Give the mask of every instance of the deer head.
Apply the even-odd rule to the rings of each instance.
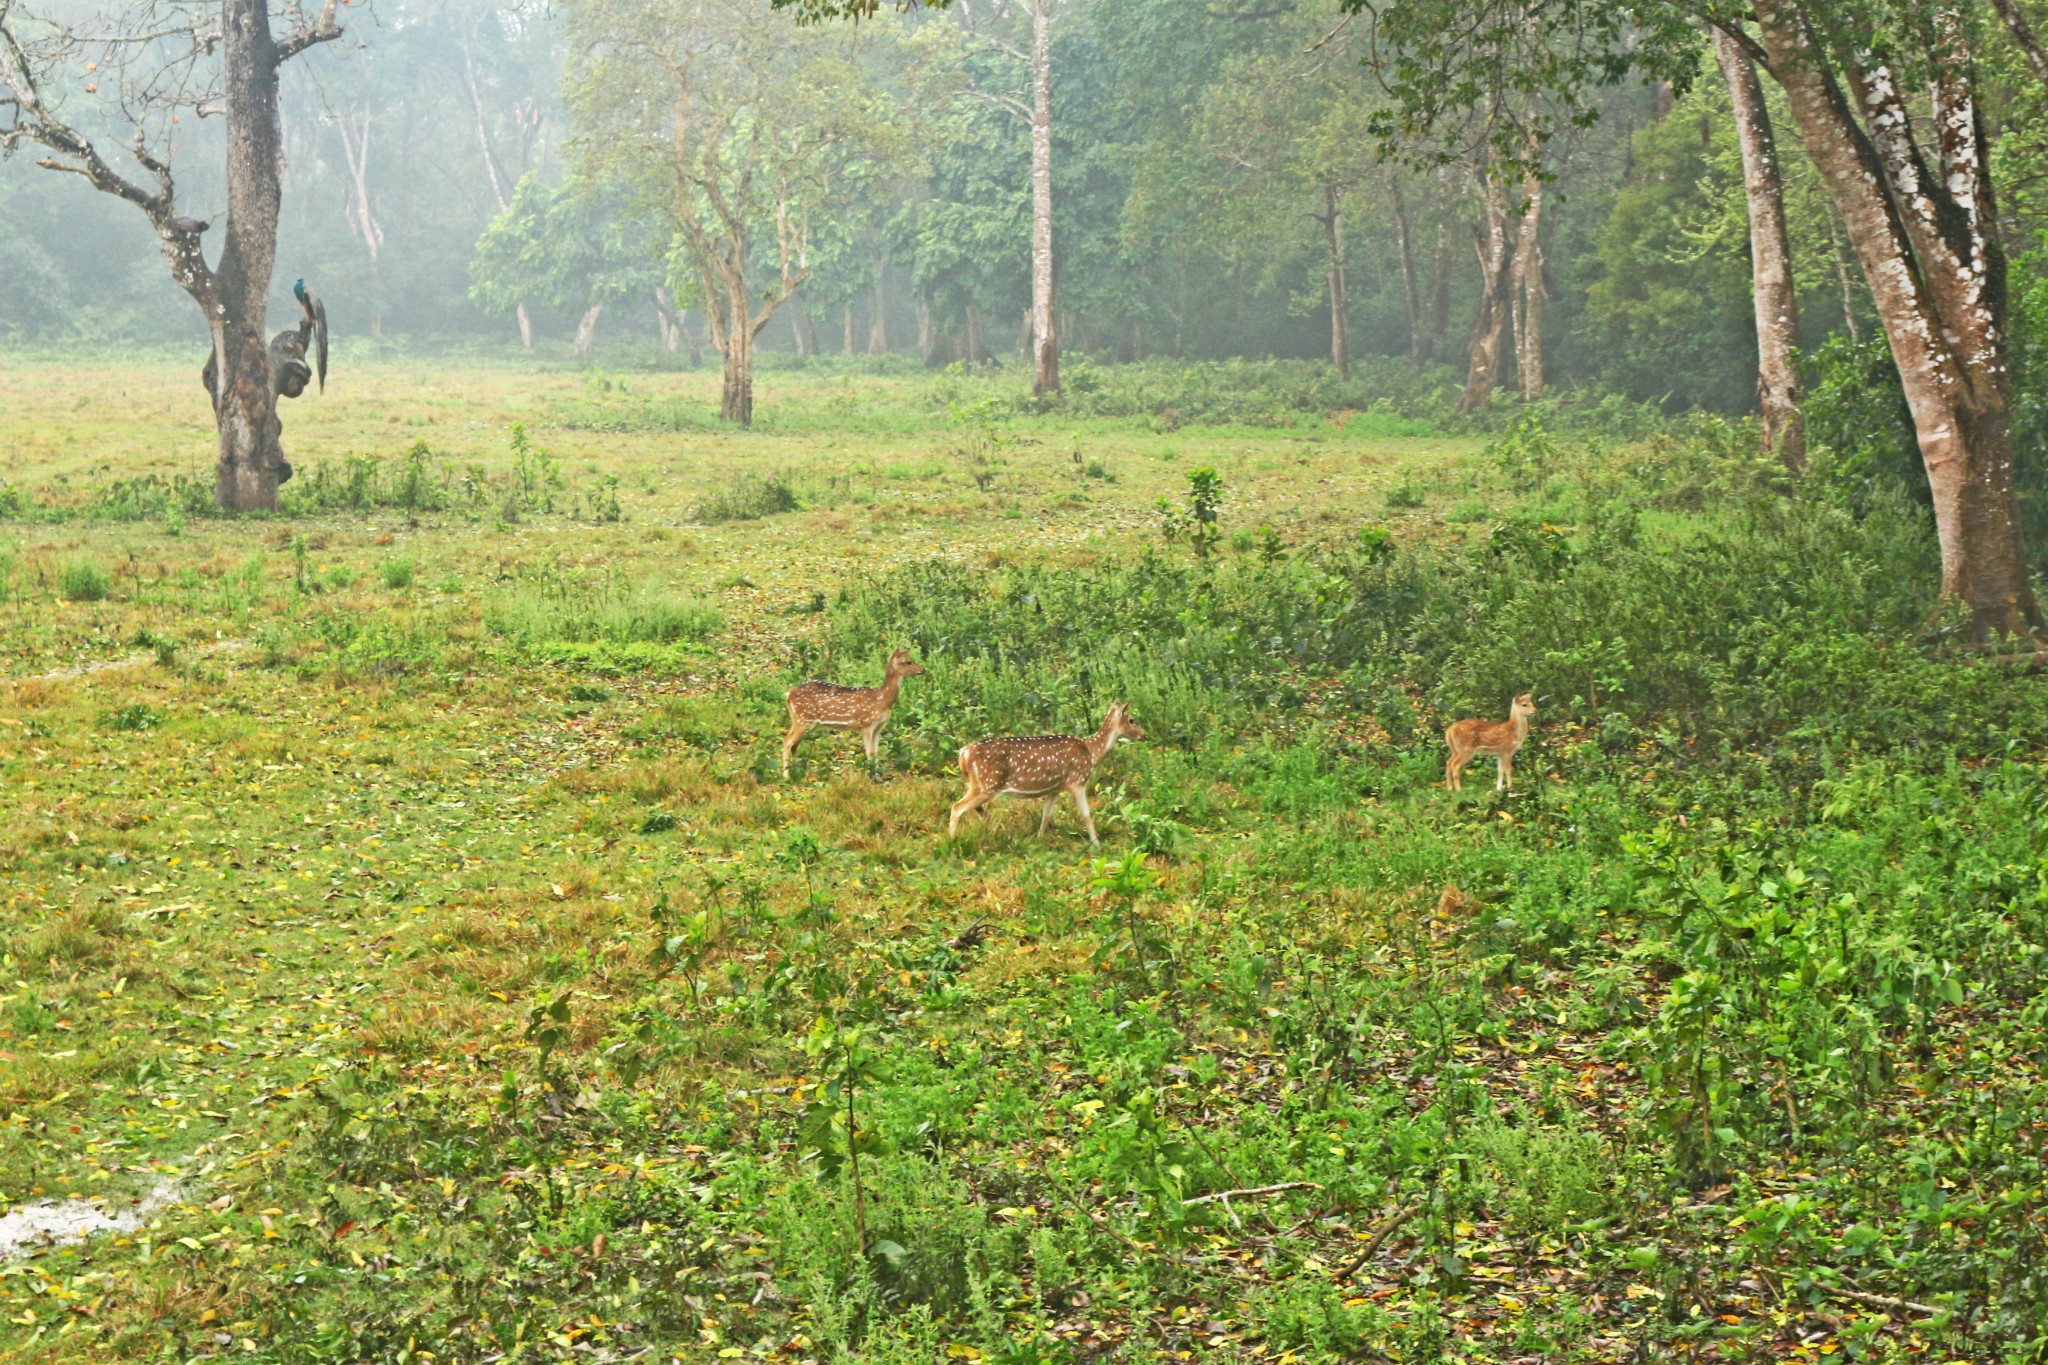
[[[886,666],[886,676],[899,678],[926,674],[927,670],[912,660],[908,650],[897,650],[890,657]]]
[[[1116,702],[1111,708],[1105,723],[1105,729],[1109,732],[1111,745],[1118,739],[1142,740],[1146,737],[1145,732],[1130,715],[1128,704],[1124,702]]]
[[[1526,719],[1533,717],[1537,711],[1532,693],[1526,692],[1515,697],[1511,705],[1511,717]]]

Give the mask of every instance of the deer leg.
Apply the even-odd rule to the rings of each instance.
[[[1503,753],[1498,756],[1498,770],[1497,791],[1505,791],[1511,788],[1512,774],[1512,753]]]
[[[1470,759],[1470,754],[1461,754],[1453,748],[1446,767],[1446,785],[1448,790],[1455,792],[1462,790],[1461,774],[1463,766]]]
[[[785,779],[789,778],[792,758],[797,747],[808,731],[809,726],[805,721],[793,719],[789,730],[784,737],[783,746],[782,774]]]
[[[948,832],[949,839],[955,835],[960,821],[986,803],[990,795],[971,786],[961,799],[952,806]]]
[[[1043,804],[1041,823],[1037,834],[1042,838],[1050,828],[1058,793],[1045,797]]]
[[[879,738],[880,726],[876,725],[862,732],[865,751],[870,763],[871,775],[879,778]]]
[[[1070,789],[1087,832],[1092,846],[1099,847],[1100,842],[1093,822],[1085,785],[1077,784]]]

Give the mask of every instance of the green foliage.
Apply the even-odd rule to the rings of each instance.
[[[395,591],[406,589],[412,585],[415,577],[415,563],[411,556],[396,556],[383,562],[379,567],[379,576],[385,587]]]
[[[1603,377],[1632,398],[1680,409],[1703,405],[1719,411],[1744,411],[1754,402],[1756,344],[1746,248],[1746,217],[1740,238],[1719,230],[1730,187],[1740,200],[1740,162],[1733,164],[1734,132],[1724,82],[1711,71],[1670,115],[1645,126],[1632,137],[1633,174],[1617,193],[1597,240],[1598,275],[1586,288],[1586,317],[1600,331]]]
[[[1858,343],[1837,335],[1808,358],[1804,366],[1805,398],[1802,409],[1815,468],[1855,507],[1865,507],[1888,490],[1902,491],[1923,506],[1930,501],[1926,474],[1899,378],[1887,344],[1880,337]]]
[[[740,520],[753,520],[797,510],[800,504],[794,485],[789,476],[779,473],[761,474],[745,471],[732,476],[723,486],[707,490],[690,506],[691,519],[708,525]]]
[[[561,643],[609,646],[676,646],[701,641],[723,627],[723,618],[715,608],[694,597],[674,591],[653,580],[633,580],[611,577],[592,583],[552,573],[537,575],[526,587],[489,605],[485,614],[492,629],[523,649],[545,652]],[[630,649],[620,652],[619,658],[635,657]]]
[[[1207,560],[1214,551],[1220,538],[1219,519],[1223,484],[1214,468],[1205,467],[1188,471],[1188,502],[1177,506],[1162,498],[1158,504],[1166,539],[1170,542],[1185,540],[1199,560]]]
[[[515,422],[510,429],[509,443],[513,460],[512,489],[507,508],[519,512],[540,513],[553,512],[555,496],[565,485],[558,461],[546,450],[533,444],[523,422]]]
[[[60,593],[66,600],[76,602],[99,602],[108,598],[112,590],[112,578],[105,565],[96,559],[82,556],[67,560],[61,568],[58,585]]]

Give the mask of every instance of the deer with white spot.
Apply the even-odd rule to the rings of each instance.
[[[791,723],[783,742],[782,774],[787,780],[796,748],[811,729],[859,730],[872,773],[879,778],[879,736],[898,699],[903,678],[925,674],[927,670],[912,660],[908,651],[898,650],[889,657],[885,667],[885,680],[880,687],[854,687],[813,680],[791,689],[786,697]]]
[[[1119,739],[1144,739],[1146,734],[1130,716],[1127,703],[1115,702],[1098,732],[1090,738],[1061,735],[992,738],[970,744],[959,750],[959,766],[968,786],[965,795],[951,807],[950,838],[962,819],[1000,795],[1043,800],[1040,836],[1048,831],[1056,801],[1063,791],[1072,795],[1092,845],[1100,846],[1085,790],[1088,781]]]
[[[1528,737],[1535,706],[1532,693],[1525,693],[1513,698],[1509,718],[1505,721],[1461,720],[1448,727],[1444,736],[1451,752],[1445,772],[1448,790],[1462,790],[1462,770],[1473,757],[1482,753],[1497,759],[1497,792],[1511,788],[1513,757]]]

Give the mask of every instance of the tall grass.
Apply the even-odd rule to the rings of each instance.
[[[529,646],[566,642],[617,645],[648,644],[670,645],[702,640],[723,627],[723,617],[712,605],[651,580],[628,581],[612,580],[593,587],[566,586],[558,583],[532,586],[493,605],[486,614],[487,625],[514,643]]]

